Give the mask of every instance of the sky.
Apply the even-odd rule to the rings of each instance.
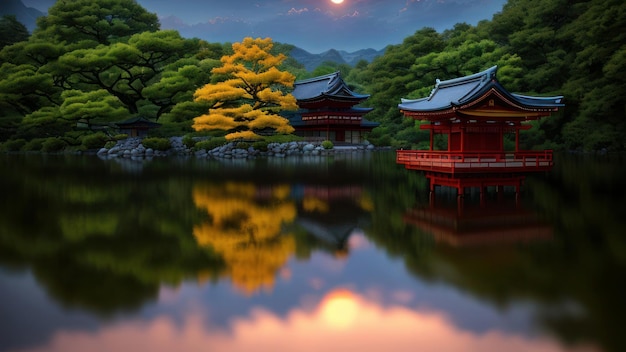
[[[495,13],[500,12],[507,0],[269,0],[137,0],[143,7],[159,16],[162,29],[177,29],[184,37],[198,37],[211,42],[237,42],[246,37],[270,37],[275,41],[295,45],[312,53],[319,53],[331,49],[351,51],[370,48],[380,50],[390,44],[397,44],[423,27],[432,27],[439,31],[451,28],[457,23],[465,22],[473,25],[484,19],[490,20]],[[52,0],[22,0],[28,6],[36,7]]]

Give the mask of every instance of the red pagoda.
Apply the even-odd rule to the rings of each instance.
[[[424,171],[430,184],[430,192],[434,191],[436,186],[444,186],[456,188],[458,195],[463,195],[466,188],[479,187],[481,196],[488,186],[496,186],[499,191],[505,186],[513,186],[518,194],[526,173],[549,171],[553,165],[553,154],[551,150],[537,151],[524,151],[519,149],[519,131],[530,129],[530,125],[525,122],[547,116],[564,106],[562,96],[546,97],[525,96],[508,92],[496,79],[497,65],[482,72],[468,76],[445,81],[437,81],[435,87],[427,98],[411,100],[402,99],[399,109],[406,116],[417,120],[428,121],[419,127],[430,131],[430,147],[428,151],[414,150],[401,150],[397,152],[397,163],[404,164],[407,169]],[[436,134],[444,135],[447,140],[447,150],[435,150],[434,139]],[[504,135],[515,133],[515,151],[508,151],[504,147]]]
[[[295,134],[303,137],[309,141],[318,141],[329,140],[335,143],[352,143],[356,144],[364,141],[366,134],[380,124],[368,121],[362,117],[374,109],[370,108],[355,107],[370,97],[370,95],[358,94],[352,91],[341,78],[340,71],[330,74],[295,82],[292,94],[296,99],[300,110],[293,114],[286,116],[295,130]]]

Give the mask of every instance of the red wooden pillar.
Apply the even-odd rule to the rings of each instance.
[[[459,129],[460,129],[460,135],[461,133],[460,140],[460,151],[463,152],[464,152],[465,138],[465,121],[463,121],[462,124]]]
[[[433,126],[431,123],[430,134],[430,151],[433,151],[434,137],[434,131]]]

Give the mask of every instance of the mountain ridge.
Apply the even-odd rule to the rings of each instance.
[[[304,66],[307,71],[312,71],[319,66],[326,62],[330,62],[355,66],[359,61],[364,60],[370,63],[375,57],[383,55],[386,49],[378,50],[370,48],[350,52],[343,50],[333,48],[318,54],[311,53],[290,43],[294,47],[288,55]],[[28,7],[20,0],[3,0],[0,4],[0,15],[15,15],[17,20],[24,24],[31,34],[36,27],[36,21],[38,17],[45,15],[45,13],[33,7]],[[210,42],[210,38],[203,38],[203,33],[206,33],[202,24],[194,25],[188,25],[176,16],[171,16],[159,19],[162,29],[173,29],[178,31],[184,37],[191,38],[196,37]],[[53,2],[53,0],[41,0],[36,3],[43,7],[49,2]]]
[[[348,52],[343,50],[331,49],[318,54],[313,54],[301,48],[295,46],[288,55],[300,63],[304,65],[308,72],[313,70],[325,62],[332,62],[340,64],[347,64],[354,67],[359,61],[363,60],[370,62],[375,58],[384,54],[385,50],[376,50],[371,48],[358,50],[353,52]]]
[[[38,17],[44,15],[44,13],[36,9],[31,7],[27,7],[21,0],[3,0],[0,3],[0,16],[9,15],[15,15],[16,19],[26,27],[31,34],[36,27],[36,21]]]

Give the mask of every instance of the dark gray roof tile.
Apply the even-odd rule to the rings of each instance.
[[[363,100],[369,98],[369,95],[358,94],[350,90],[341,77],[340,72],[338,71],[333,73],[295,82],[292,94],[298,101],[317,99],[325,96],[339,98],[343,98],[357,100]]]
[[[437,80],[435,86],[428,98],[414,99],[401,99],[401,104],[397,105],[401,110],[408,111],[419,111],[423,112],[447,110],[455,106],[465,104],[479,97],[490,89],[494,88],[513,101],[523,106],[530,107],[562,107],[562,96],[544,97],[536,97],[510,93],[499,84],[496,79],[497,65],[486,70],[472,75],[444,81]]]

